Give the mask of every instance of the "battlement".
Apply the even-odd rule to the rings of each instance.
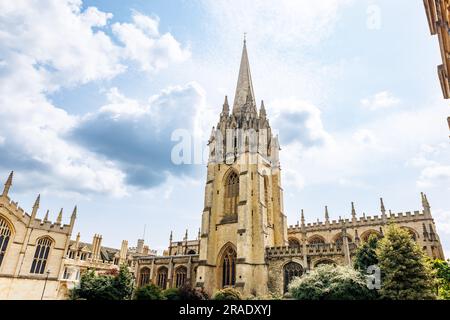
[[[328,220],[328,207],[325,212],[326,221],[320,221],[318,218],[316,222],[300,224],[298,221],[296,225],[289,225],[288,229],[288,233],[298,233],[303,231],[308,232],[338,229],[342,229],[344,227],[355,227],[371,225],[374,226],[381,226],[391,221],[396,221],[403,222],[417,220],[431,220],[432,218],[429,205],[427,200],[426,195],[422,194],[423,210],[407,211],[406,212],[392,213],[390,209],[387,213],[384,207],[383,201],[381,198],[381,215],[378,214],[370,216],[363,215],[358,217],[356,215],[353,204],[352,205],[352,219],[339,217],[339,220]],[[304,217],[302,215],[302,221],[304,221]]]

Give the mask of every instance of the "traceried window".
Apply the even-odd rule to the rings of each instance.
[[[140,270],[139,286],[142,287],[146,285],[149,284],[150,280],[150,269],[146,267],[145,267]]]
[[[162,289],[166,289],[167,285],[167,280],[168,270],[166,267],[162,267],[158,269],[157,278],[157,282],[158,286]]]
[[[290,248],[295,248],[299,249],[300,247],[300,242],[296,239],[293,238],[289,238],[288,240],[288,244]]]
[[[289,283],[296,277],[300,277],[303,273],[303,269],[301,265],[297,263],[293,262],[288,262],[284,267],[284,292],[287,292]]]
[[[7,249],[11,234],[11,230],[7,222],[7,221],[0,217],[0,267],[1,265]]]
[[[230,247],[229,247],[224,253],[222,265],[222,286],[225,287],[233,286],[235,285],[236,273],[236,253],[234,249]]]
[[[31,268],[30,273],[39,274],[43,274],[45,271],[45,269],[49,255],[50,250],[53,242],[50,238],[46,237],[45,237],[38,240],[33,260]]]
[[[237,216],[238,212],[239,187],[239,178],[236,172],[232,171],[228,176],[226,180],[225,187],[224,211],[225,216]]]
[[[326,243],[325,242],[325,241],[322,237],[318,236],[314,236],[312,237],[308,240],[309,245],[310,244],[312,244],[317,245]]]
[[[186,283],[187,275],[187,269],[184,267],[180,267],[178,268],[177,268],[175,273],[176,277],[175,276],[176,284],[175,282],[176,288],[180,288],[181,287]]]

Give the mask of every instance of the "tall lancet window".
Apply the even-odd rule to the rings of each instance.
[[[223,258],[222,267],[222,286],[225,287],[233,286],[235,285],[236,273],[236,253],[234,249],[230,247],[225,251]]]
[[[0,217],[0,266],[1,266],[9,241],[11,234],[11,230],[7,222],[7,221]]]
[[[228,176],[225,183],[225,191],[224,208],[224,212],[225,216],[237,216],[238,212],[239,190],[239,179],[238,174],[233,170]]]
[[[53,242],[50,238],[46,237],[45,237],[38,240],[36,249],[31,268],[30,273],[38,274],[42,274],[44,273],[48,258],[51,246]]]

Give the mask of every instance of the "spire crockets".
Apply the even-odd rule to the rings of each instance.
[[[10,172],[12,173],[10,173],[6,182],[4,186],[4,190],[3,191],[2,196],[7,196],[10,188],[12,184],[13,175],[13,171]]]
[[[240,66],[238,79],[234,101],[233,108],[233,114],[236,114],[240,112],[242,107],[247,103],[251,103],[252,108],[256,109],[255,100],[252,82],[248,57],[246,45],[246,41],[244,38],[244,42]]]

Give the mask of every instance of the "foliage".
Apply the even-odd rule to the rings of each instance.
[[[202,289],[204,288],[194,288],[190,283],[186,283],[184,286],[180,287],[178,291],[180,300],[208,300],[209,298],[208,294]]]
[[[179,289],[177,288],[169,288],[163,291],[162,292],[163,297],[167,300],[180,300],[180,296]]]
[[[100,300],[119,300],[130,299],[133,291],[134,283],[133,276],[125,265],[120,268],[118,273],[114,277],[113,273],[108,273],[97,275],[94,270],[89,270],[81,275],[79,286],[71,291],[71,299]]]
[[[165,300],[165,297],[160,287],[153,284],[149,284],[147,285],[139,288],[135,291],[134,298],[136,300]]]
[[[117,297],[120,300],[131,300],[134,288],[134,279],[132,274],[124,263],[120,268],[118,274],[113,279],[112,283],[113,287],[116,291]]]
[[[446,261],[438,259],[432,261],[432,267],[435,272],[435,277],[437,278],[438,294],[438,299],[450,300],[450,261]]]
[[[348,266],[343,266],[321,265],[316,268],[309,273],[293,279],[289,285],[289,290],[293,298],[300,300],[365,300],[372,299],[377,295],[374,291],[367,288],[366,282],[364,276],[359,272]]]
[[[381,298],[396,300],[412,300],[435,299],[434,286],[434,282],[431,269],[426,262],[425,254],[413,240],[407,231],[393,224],[389,226],[384,238],[379,241],[377,250],[377,254],[382,275],[382,285],[380,291]]]
[[[354,261],[354,268],[362,273],[366,273],[369,266],[378,265],[378,258],[376,252],[377,245],[379,238],[373,234],[368,238],[367,242],[362,243],[357,249],[355,254]]]
[[[233,288],[225,288],[223,289],[218,291],[214,294],[213,299],[214,300],[242,300],[242,296],[240,292],[237,290]]]

